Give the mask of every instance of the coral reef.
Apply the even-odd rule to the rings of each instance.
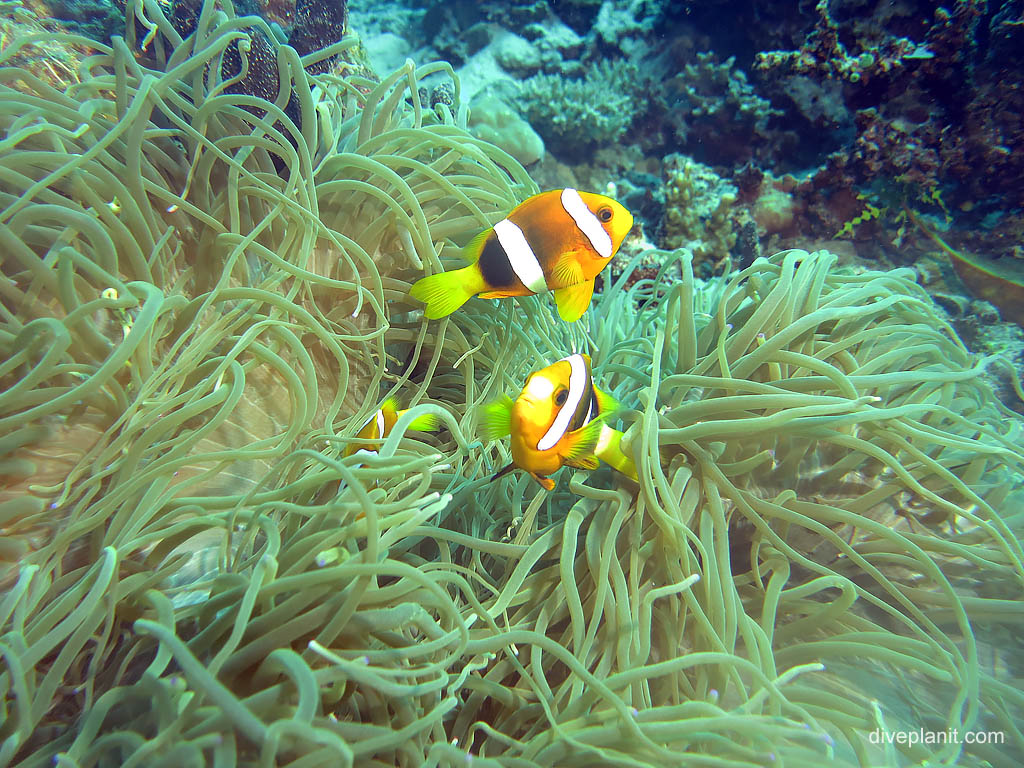
[[[557,75],[539,74],[525,81],[522,86],[521,103],[531,124],[543,138],[549,150],[563,157],[578,159],[585,157],[601,145],[610,145],[622,136],[646,106],[645,88],[638,67],[623,60],[599,62],[589,69],[583,79],[572,79]]]
[[[734,56],[719,64],[712,52],[697,52],[694,61],[685,63],[678,74],[664,82],[660,90],[660,100],[666,112],[665,122],[674,135],[670,145],[688,153],[697,160],[731,168],[739,166],[756,156],[766,161],[779,152],[773,147],[774,131],[769,129],[769,121],[783,113],[755,92],[742,71],[736,68]]]
[[[1006,46],[1023,39],[1021,8],[1011,1],[988,6],[976,0],[958,0],[947,8],[919,3],[891,7],[880,5],[867,14],[850,4],[817,3],[815,25],[798,50],[761,52],[756,63],[770,92],[776,95],[809,78],[839,97],[850,118],[835,117],[852,132],[844,146],[828,155],[812,185],[816,196],[836,197],[841,213],[816,216],[831,223],[854,218],[844,209],[851,191],[864,194],[877,208],[890,207],[898,214],[902,204],[919,209],[919,198],[941,192],[943,212],[956,220],[951,238],[956,242],[986,242],[978,254],[989,258],[1003,256],[1006,248],[983,234],[993,228],[985,216],[1003,217],[1024,204],[1019,181],[1024,172],[1024,104],[1021,84],[1024,71],[1017,57],[1005,57]],[[879,222],[859,239],[902,243],[906,230],[899,215]],[[915,235],[913,255],[928,249],[927,239]],[[807,101],[794,95],[794,104],[806,113]],[[891,206],[894,187],[900,204]]]
[[[736,230],[733,207],[736,200],[736,188],[722,179],[710,168],[681,155],[670,155],[665,160],[665,216],[661,239],[671,248],[686,248],[692,253],[696,263],[709,270],[722,261],[727,260],[736,241]]]
[[[499,147],[525,166],[535,163],[544,156],[545,146],[543,141],[532,128],[512,107],[502,100],[492,95],[486,95],[472,102],[468,124],[470,132],[482,139]]]

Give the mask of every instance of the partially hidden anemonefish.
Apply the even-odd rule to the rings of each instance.
[[[567,322],[577,321],[589,306],[597,274],[609,263],[633,225],[633,216],[621,204],[608,197],[567,188],[537,194],[522,202],[504,219],[478,235],[465,247],[463,254],[470,266],[424,277],[411,286],[411,295],[426,304],[425,316],[430,319],[441,318],[455,311],[474,295],[486,298],[524,296],[553,291],[560,317]]]
[[[399,419],[408,409],[399,410],[395,398],[388,398],[355,436],[358,440],[371,441],[377,441],[376,445],[372,444],[368,445],[349,443],[343,452],[343,458],[352,455],[361,449],[371,453],[375,453],[380,441],[387,437]],[[439,419],[435,414],[428,413],[419,416],[412,421],[408,429],[418,431],[432,431],[438,429]]]
[[[515,402],[507,395],[485,406],[480,419],[485,438],[497,439],[510,434],[512,462],[494,475],[494,480],[516,468],[523,469],[547,490],[553,490],[556,482],[548,476],[565,465],[588,470],[597,469],[599,458],[636,481],[637,473],[634,463],[620,448],[622,433],[608,426],[605,421],[619,407],[614,398],[598,389],[592,381],[590,357],[584,354],[574,354],[531,374]]]

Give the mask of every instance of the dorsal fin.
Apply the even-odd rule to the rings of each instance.
[[[595,385],[594,388],[594,393],[598,403],[598,413],[601,419],[605,419],[622,408],[621,404],[611,395],[601,390]]]
[[[493,232],[493,228],[489,228],[482,231],[473,238],[462,250],[462,257],[470,264],[476,263],[480,257],[487,239]]]

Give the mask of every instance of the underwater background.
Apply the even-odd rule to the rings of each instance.
[[[1016,766],[1024,764],[1024,548],[1024,333],[1024,4],[1017,0],[754,2],[611,0],[494,2],[279,0],[5,0],[0,17],[0,766],[730,766]],[[580,321],[562,323],[549,296],[473,300],[443,320],[427,320],[409,286],[424,275],[461,266],[460,248],[537,191],[569,187],[609,195],[637,220]],[[520,472],[491,480],[509,461],[508,441],[482,438],[481,406],[520,391],[528,374],[574,351],[591,355],[595,382],[624,406],[613,418],[638,480],[611,470],[560,469],[551,493]],[[380,442],[355,438],[389,396],[407,411]],[[431,433],[413,425],[429,413],[439,424]]]

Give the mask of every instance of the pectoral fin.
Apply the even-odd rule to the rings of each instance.
[[[556,289],[554,293],[555,299],[561,319],[566,322],[576,322],[584,313],[590,304],[594,287],[594,281],[590,280]]]
[[[512,398],[507,395],[503,395],[497,399],[484,405],[481,409],[479,415],[480,430],[485,440],[489,441],[499,439],[511,434],[511,421],[513,402]]]
[[[578,257],[571,252],[565,252],[557,261],[551,269],[549,284],[552,288],[557,288],[576,285],[585,281],[583,270]]]

